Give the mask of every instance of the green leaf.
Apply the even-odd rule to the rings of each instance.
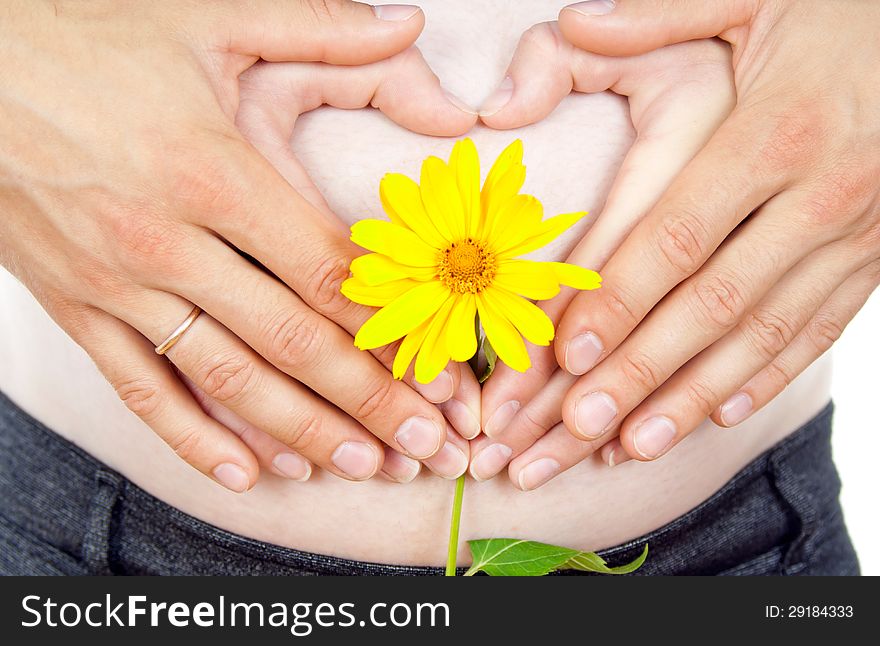
[[[468,541],[474,562],[464,576],[470,576],[481,571],[492,576],[542,576],[559,568],[578,554],[577,550],[520,539],[482,539]]]
[[[488,337],[484,337],[482,343],[487,361],[487,366],[483,374],[479,380],[480,384],[484,383],[492,374],[495,368],[498,356],[494,349],[489,341]]]
[[[614,567],[608,567],[605,560],[596,554],[589,552],[581,552],[562,565],[559,569],[569,569],[594,572],[606,574],[628,574],[638,569],[646,560],[648,553],[648,546],[646,543],[643,551],[637,558],[628,564]]]
[[[625,574],[633,572],[641,566],[647,558],[648,550],[647,544],[639,557],[629,564],[609,568],[603,558],[592,552],[581,552],[568,548],[532,541],[517,539],[482,539],[468,541],[473,558],[473,564],[464,576],[471,576],[481,571],[491,576],[542,576],[557,570],[573,570],[595,572],[605,574]]]

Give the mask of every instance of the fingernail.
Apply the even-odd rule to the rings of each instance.
[[[442,432],[438,425],[428,418],[415,416],[408,419],[401,424],[394,438],[410,456],[419,459],[428,457],[436,453],[440,445],[442,437]]]
[[[467,470],[468,462],[467,456],[456,446],[450,442],[446,442],[440,450],[432,457],[424,462],[433,472],[442,477],[450,479],[456,479]]]
[[[499,111],[509,102],[512,97],[514,89],[514,83],[512,78],[508,76],[504,78],[500,85],[496,89],[484,102],[479,112],[479,116],[486,117],[491,116]]]
[[[753,400],[747,393],[739,392],[729,398],[721,407],[720,417],[725,426],[735,426],[741,423],[753,413]]]
[[[331,457],[332,463],[341,471],[353,479],[362,480],[372,477],[378,468],[378,458],[375,450],[370,445],[360,442],[348,441],[342,443],[334,452]]]
[[[422,466],[419,462],[401,454],[395,451],[387,450],[383,466],[382,473],[398,483],[410,483],[419,473]]]
[[[604,434],[617,415],[618,409],[614,400],[604,392],[593,392],[583,397],[576,402],[574,414],[576,431],[585,439],[590,440],[595,439]]]
[[[607,465],[610,467],[614,467],[616,463],[615,460],[615,454],[616,450],[612,448],[612,450],[608,452],[607,459]]]
[[[657,416],[647,419],[636,428],[633,438],[634,449],[644,458],[651,459],[658,457],[669,447],[676,435],[676,428],[674,423],[668,418],[661,416]]]
[[[373,10],[378,19],[389,21],[405,21],[413,17],[420,10],[418,6],[399,4],[389,4],[387,5],[381,5],[373,6]]]
[[[243,493],[248,489],[249,481],[247,474],[243,468],[233,463],[222,463],[215,468],[212,473],[218,482],[227,488],[237,493]]]
[[[477,111],[472,108],[461,99],[449,91],[444,88],[441,89],[449,102],[461,111],[473,116],[477,116]]]
[[[561,470],[561,466],[556,460],[549,458],[541,458],[525,466],[520,472],[518,478],[518,482],[521,489],[525,491],[529,491],[541,486],[557,475]]]
[[[280,453],[273,459],[272,464],[275,469],[284,476],[290,479],[298,481],[304,481],[308,480],[311,474],[311,466],[308,461],[296,454],[290,453]]]
[[[609,14],[615,7],[615,0],[588,0],[586,1],[577,3],[570,5],[565,8],[587,16],[596,16]]]
[[[452,377],[448,372],[444,370],[434,380],[427,384],[423,384],[414,379],[412,382],[416,391],[423,395],[429,401],[433,403],[441,403],[450,399],[454,393],[454,382]]]
[[[451,399],[441,405],[442,410],[452,426],[466,439],[472,439],[479,435],[481,429],[478,417],[473,413],[469,407],[459,400]]]
[[[498,474],[507,464],[512,454],[512,449],[506,445],[495,443],[484,448],[473,460],[470,469],[472,475],[476,480],[481,481],[487,480]]]
[[[604,347],[597,335],[592,332],[586,332],[571,339],[566,346],[564,358],[566,370],[574,375],[582,375],[589,371],[598,361],[602,354]]]
[[[504,431],[509,425],[521,407],[520,401],[508,401],[500,406],[492,415],[487,422],[485,429],[486,435],[491,437]]]

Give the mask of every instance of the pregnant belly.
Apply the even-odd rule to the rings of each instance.
[[[351,484],[317,472],[309,483],[296,483],[265,474],[253,490],[243,495],[231,494],[186,465],[121,404],[86,355],[45,315],[33,299],[10,275],[0,270],[0,388],[34,417],[164,501],[204,521],[245,536],[303,550],[363,560],[403,564],[439,565],[443,564],[453,483],[423,474],[410,485],[394,485],[382,480]],[[650,464],[631,462],[612,468],[590,458],[538,490],[525,494],[514,488],[504,474],[485,483],[468,482],[463,517],[462,540],[495,536],[527,538],[589,550],[615,545],[665,524],[708,498],[742,466],[818,412],[827,399],[828,365],[822,360],[793,383],[776,401],[736,429],[722,430],[707,423],[660,461]]]
[[[442,564],[453,484],[424,474],[410,485],[393,485],[381,480],[353,484],[319,473],[302,485],[265,474],[251,493],[230,494],[184,464],[119,402],[85,354],[46,316],[27,292],[7,273],[0,271],[0,388],[28,412],[162,500],[205,521],[246,536],[304,550],[364,560],[405,564]],[[586,549],[600,549],[643,534],[675,518],[706,499],[745,464],[818,412],[828,398],[828,365],[824,360],[805,373],[775,402],[737,429],[725,431],[706,424],[667,456],[655,464],[628,463],[611,469],[592,458],[537,491],[522,494],[503,476],[482,484],[469,481],[463,518],[462,539],[496,536],[526,537]],[[570,96],[546,121],[518,131],[500,132],[477,128],[471,135],[485,159],[491,159],[516,136],[524,140],[529,171],[525,190],[543,200],[547,214],[584,209],[597,214],[632,136],[625,102],[614,95]],[[386,171],[399,171],[416,177],[420,160],[431,153],[447,157],[452,142],[406,133],[375,112],[321,109],[300,118],[292,146],[333,209],[344,221],[381,216],[377,193],[378,181]],[[419,43],[428,61],[453,92],[476,105],[500,77],[520,33],[534,22],[552,19],[564,2],[507,3],[502,0],[480,3],[448,0],[423,3],[429,23]],[[577,236],[584,234],[587,224],[545,251],[544,257],[563,258]]]

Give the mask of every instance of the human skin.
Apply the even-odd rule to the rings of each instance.
[[[602,268],[603,290],[574,296],[564,316],[558,316],[559,301],[548,305],[560,320],[553,352],[534,348],[535,374],[521,378],[502,368],[484,389],[483,414],[487,434],[495,436],[492,419],[511,400],[523,408],[504,433],[504,441],[520,449],[508,468],[511,479],[521,484],[535,465],[543,466],[542,483],[597,451],[613,465],[631,458],[648,462],[664,455],[709,417],[720,426],[736,426],[774,398],[837,339],[880,281],[880,74],[877,67],[880,7],[877,3],[768,0],[669,3],[598,0],[565,8],[558,17],[562,35],[574,46],[598,55],[635,55],[675,42],[717,36],[731,44],[737,106]],[[546,374],[559,364],[563,372],[545,388]],[[582,248],[569,259],[578,263]]]
[[[475,383],[454,365],[419,393],[389,375],[389,354],[358,352],[350,335],[371,312],[345,300],[337,290],[357,249],[347,240],[346,232],[275,171],[234,126],[239,99],[238,76],[258,60],[315,61],[344,66],[381,61],[397,54],[395,80],[416,91],[408,96],[385,82],[384,67],[373,68],[354,96],[343,91],[326,102],[373,104],[407,126],[429,134],[454,135],[468,130],[477,118],[451,101],[416,51],[406,52],[425,24],[418,8],[396,5],[381,9],[346,1],[175,2],[15,1],[0,5],[0,55],[5,64],[0,95],[0,209],[0,261],[27,286],[53,318],[90,354],[127,405],[192,466],[234,491],[245,491],[256,483],[260,463],[271,469],[282,454],[294,477],[307,476],[311,463],[349,480],[364,480],[382,472],[395,480],[414,476],[418,460],[455,452],[458,460],[427,463],[443,476],[455,477],[466,467],[467,443],[451,429],[434,403],[458,398],[465,407],[478,407]],[[191,394],[186,383],[269,435],[249,447],[243,437],[210,417]],[[179,343],[163,359],[152,352],[196,304],[204,311]],[[237,254],[231,245],[260,262],[273,276]],[[479,432],[474,422],[465,434]]]
[[[243,495],[228,492],[186,465],[123,406],[84,353],[56,327],[22,287],[7,275],[0,282],[0,349],[0,388],[45,424],[173,507],[236,534],[308,551],[388,563],[439,564],[445,562],[452,484],[425,471],[405,486],[379,478],[353,484],[316,468],[306,483],[283,478],[272,468],[263,469],[257,485]],[[611,470],[597,459],[585,460],[549,485],[523,495],[504,477],[466,484],[461,540],[508,535],[593,550],[621,543],[671,521],[706,499],[749,461],[818,412],[828,399],[828,365],[822,364],[804,376],[766,410],[728,434],[708,423],[673,455],[654,464],[628,464]],[[525,128],[498,131],[480,125],[469,132],[482,156],[483,168],[515,137],[523,138],[528,171],[524,190],[540,198],[548,214],[587,209],[591,215],[540,254],[541,260],[563,259],[580,238],[603,240],[600,252],[632,225],[631,199],[655,200],[689,154],[686,145],[694,119],[722,119],[730,104],[703,100],[724,94],[731,81],[716,74],[725,68],[726,46],[708,43],[708,54],[718,67],[699,65],[683,76],[702,74],[685,95],[648,82],[683,73],[673,55],[647,75],[645,89],[678,99],[673,115],[685,107],[693,114],[681,122],[667,122],[668,145],[627,158],[624,174],[615,179],[635,135],[625,98],[611,93],[571,93],[544,120]],[[376,191],[381,177],[390,170],[418,178],[419,164],[428,155],[448,156],[453,140],[416,134],[398,127],[377,110],[319,108],[290,121],[336,85],[369,86],[371,76],[339,78],[343,70],[315,64],[260,65],[245,75],[237,123],[241,131],[308,200],[325,201],[346,227],[359,218],[383,216]],[[417,45],[447,88],[478,107],[504,73],[518,40],[533,23],[553,19],[564,3],[434,0],[425,2],[426,28]],[[552,35],[546,24],[528,32],[526,40]],[[303,189],[306,170],[322,198]],[[625,69],[596,68],[596,75],[611,78]],[[200,341],[190,332],[180,344]],[[616,199],[605,200],[617,180]],[[678,51],[701,52],[699,43]],[[261,430],[232,426],[252,435]],[[468,561],[464,544],[459,562]],[[296,252],[284,249],[285,260]]]

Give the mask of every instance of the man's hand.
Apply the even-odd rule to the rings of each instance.
[[[205,311],[167,355],[196,390],[315,464],[347,479],[366,479],[381,471],[386,445],[413,459],[429,458],[446,445],[447,425],[440,411],[405,384],[393,380],[381,360],[353,348],[351,334],[369,312],[346,301],[337,290],[356,251],[341,228],[292,187],[242,135],[234,123],[239,107],[239,75],[261,58],[272,61],[317,61],[348,66],[380,61],[410,48],[425,20],[417,7],[373,7],[344,0],[268,0],[207,2],[18,0],[0,6],[0,142],[0,261],[31,290],[57,322],[88,351],[126,403],[193,466],[233,490],[244,491],[255,483],[259,462],[238,435],[208,416],[173,370],[153,350],[197,305]],[[433,133],[452,135],[466,131],[476,119],[445,99],[434,77],[427,98],[438,104]],[[451,397],[459,381],[455,369],[427,395],[436,401]],[[268,272],[245,260],[238,251],[255,258]]]
[[[578,295],[561,321],[555,346],[557,359],[572,374],[584,374],[567,395],[562,413],[568,429],[586,444],[561,466],[567,466],[619,434],[620,446],[633,458],[650,461],[666,453],[708,416],[722,426],[735,426],[777,395],[790,381],[831,346],[880,281],[880,40],[880,3],[860,1],[762,0],[618,1],[596,0],[569,7],[560,13],[560,30],[573,45],[604,55],[627,56],[686,40],[719,36],[732,45],[737,99],[734,111],[604,266],[602,291]]]

